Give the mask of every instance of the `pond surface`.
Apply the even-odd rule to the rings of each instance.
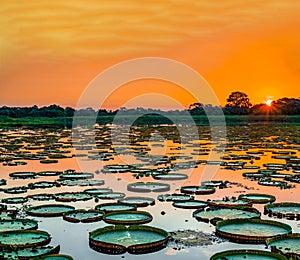
[[[287,186],[264,186],[259,184],[259,179],[244,178],[243,174],[267,169],[264,164],[270,167],[286,165],[276,173],[295,175],[300,168],[299,161],[281,157],[271,158],[277,152],[293,151],[295,158],[300,158],[300,126],[247,125],[227,128],[228,139],[225,153],[221,161],[232,164],[221,164],[212,160],[207,153],[213,149],[219,150],[218,144],[211,143],[209,127],[198,127],[199,139],[187,142],[181,142],[175,127],[170,126],[148,127],[132,127],[130,149],[123,144],[121,135],[118,143],[110,143],[110,126],[98,126],[96,144],[87,142],[90,131],[81,128],[82,138],[76,145],[76,150],[72,145],[71,130],[39,128],[33,129],[18,128],[0,129],[0,179],[6,180],[6,185],[1,185],[0,199],[19,197],[29,198],[27,202],[16,204],[4,204],[10,209],[18,209],[18,218],[34,219],[38,221],[40,230],[48,232],[52,238],[50,245],[55,246],[60,245],[60,253],[70,255],[75,259],[119,259],[121,256],[104,255],[89,248],[88,233],[94,230],[108,225],[103,221],[92,223],[72,223],[64,221],[62,217],[45,218],[28,216],[25,212],[28,207],[56,203],[53,199],[51,202],[30,199],[30,195],[44,194],[53,195],[65,192],[83,192],[87,189],[93,198],[87,201],[58,202],[64,205],[72,206],[76,209],[94,210],[97,205],[118,201],[105,198],[97,198],[97,194],[108,191],[123,193],[128,197],[148,197],[155,200],[155,205],[142,208],[153,216],[152,226],[160,228],[169,232],[179,230],[199,230],[214,235],[215,227],[208,223],[198,222],[193,216],[194,209],[182,209],[171,206],[174,201],[160,202],[156,197],[160,195],[179,193],[182,186],[202,186],[205,181],[202,177],[204,169],[214,169],[217,164],[218,170],[211,180],[227,182],[226,187],[214,186],[216,193],[204,195],[193,194],[195,200],[206,201],[218,200],[226,203],[233,197],[237,198],[242,194],[260,193],[276,196],[276,202],[300,202],[300,184],[286,180]],[[187,246],[179,250],[170,246],[157,252],[143,255],[124,254],[126,259],[138,259],[149,260],[155,258],[159,260],[165,259],[188,260],[208,259],[215,253],[230,249],[250,249],[267,250],[264,245],[245,245],[224,241],[203,246],[193,247]],[[52,172],[64,172],[68,179],[61,180],[59,175],[53,174],[35,175],[35,179],[10,178],[9,174],[15,172]],[[189,179],[177,180],[155,180],[149,172],[157,174],[178,173],[187,175]],[[58,183],[54,186],[44,189],[40,188],[30,189],[27,184],[41,181]],[[276,220],[291,225],[294,233],[300,233],[299,221],[283,219]],[[119,165],[123,172],[109,173],[102,172],[103,166]],[[152,183],[162,183],[164,188],[168,187],[169,191],[141,192],[143,188],[152,190],[158,187]],[[142,182],[139,192],[128,191],[127,185]],[[44,164],[39,161],[50,157],[57,157],[58,163]],[[5,189],[16,188],[25,192],[21,194],[6,193]],[[28,163],[24,165],[8,166],[5,162],[9,161],[16,162],[21,161]],[[159,133],[165,140],[150,139],[154,133]],[[256,208],[263,214],[265,205],[255,204]],[[130,243],[123,232],[117,239],[123,239],[125,243]],[[274,220],[274,218],[262,214],[261,219]],[[143,239],[142,234],[136,232],[136,239]],[[250,231],[261,233],[261,228]],[[246,167],[242,167],[237,161],[243,162]],[[111,239],[115,239],[117,234],[111,234]],[[129,168],[121,165],[131,164]],[[265,230],[272,233],[277,230]],[[79,175],[73,173],[85,173]],[[275,177],[272,181],[277,181]]]

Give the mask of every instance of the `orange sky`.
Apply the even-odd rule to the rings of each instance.
[[[8,0],[1,3],[0,16],[0,84],[1,88],[0,105],[14,106],[59,104],[63,106],[75,106],[80,96],[91,80],[105,69],[119,62],[135,58],[152,56],[174,59],[184,63],[199,72],[209,83],[224,106],[227,97],[232,91],[239,90],[248,94],[253,104],[263,102],[269,95],[275,99],[285,96],[299,98],[300,72],[300,2],[292,0],[233,0],[221,1],[217,0],[203,1],[151,1],[129,0],[101,1],[58,0],[46,1],[20,1]],[[109,108],[117,108],[132,99],[146,93],[157,93],[167,95],[186,106],[195,101],[189,94],[177,86],[156,80],[146,80],[132,83],[120,88],[106,100],[105,106]],[[150,107],[173,108],[174,104],[162,99],[148,99],[132,105]]]

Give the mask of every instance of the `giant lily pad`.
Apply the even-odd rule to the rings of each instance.
[[[92,199],[92,196],[86,193],[82,192],[66,192],[64,193],[54,194],[56,202],[57,201],[64,202],[81,201],[86,201]]]
[[[0,220],[0,232],[13,231],[26,230],[30,230],[37,229],[38,225],[37,221],[33,220],[21,219],[15,219],[13,220]]]
[[[18,179],[31,179],[36,177],[36,174],[33,172],[12,172],[14,173],[10,173],[9,175],[11,178]]]
[[[10,209],[12,210],[4,209],[0,209],[0,220],[11,220],[16,218],[16,215],[18,211],[16,210]]]
[[[42,172],[37,172],[37,175],[42,176],[57,176],[63,173],[64,172],[58,171],[40,171]]]
[[[92,173],[78,173],[74,172],[76,173],[64,173],[60,175],[60,179],[67,180],[77,180],[86,179],[90,179],[94,178],[94,174]]]
[[[251,206],[253,205],[249,202],[244,200],[232,198],[227,198],[227,197],[222,200],[217,200],[209,201],[209,206],[212,207],[230,207],[247,206]]]
[[[108,188],[96,188],[94,189],[88,189],[84,190],[84,192],[91,195],[95,195],[102,194],[111,193],[112,191],[112,189]]]
[[[96,197],[100,199],[107,199],[111,200],[124,198],[126,195],[125,193],[117,192],[110,192],[112,193],[108,193],[98,194]]]
[[[175,201],[172,205],[177,208],[190,209],[203,209],[208,206],[207,202],[202,201],[198,200],[191,200],[187,201]]]
[[[1,252],[0,253],[0,258],[3,259],[20,260],[31,259],[34,257],[38,257],[39,260],[41,256],[42,256],[50,254],[58,253],[60,249],[59,245],[55,247],[53,246],[42,246],[44,247],[24,248],[20,249],[20,248],[15,250],[10,248],[11,249],[6,248]]]
[[[107,213],[111,212],[120,211],[129,211],[136,210],[136,206],[134,205],[125,204],[121,203],[103,203],[105,204],[100,204],[95,207],[96,210],[103,211]]]
[[[50,242],[51,238],[49,234],[47,232],[35,230],[25,230],[21,231],[9,231],[0,233],[0,248],[3,247],[10,247],[21,248],[34,247],[48,244]]]
[[[113,254],[120,254],[126,252],[137,254],[144,254],[144,253],[157,251],[165,247],[169,238],[169,234],[164,230],[148,226],[131,226],[127,227],[119,225],[120,226],[109,226],[92,231],[89,235],[90,246],[95,250],[106,253]]]
[[[270,195],[266,194],[262,194],[252,193],[250,194],[244,194],[239,196],[239,199],[247,201],[253,204],[264,204],[274,202],[276,200],[275,196]]]
[[[238,260],[242,259],[253,260],[286,260],[288,259],[284,256],[279,254],[266,251],[248,249],[246,250],[230,250],[218,253],[213,255],[210,259],[211,260]]]
[[[45,205],[35,206],[31,207],[26,210],[26,213],[29,215],[40,217],[54,217],[61,216],[65,213],[71,211],[73,211],[75,208],[72,206],[63,205],[55,204],[48,204],[50,205]]]
[[[5,192],[3,193],[13,194],[17,194],[26,193],[27,191],[27,187],[23,186],[19,186],[21,187],[17,187],[7,188],[3,190]]]
[[[286,202],[282,202],[284,203],[276,203],[270,204],[265,206],[264,211],[265,214],[268,214],[272,216],[276,216],[280,218],[281,217],[285,217],[291,219],[300,219],[300,203]]]
[[[145,183],[143,182],[139,182],[130,184],[127,185],[127,189],[128,191],[137,192],[146,192],[144,193],[151,192],[165,192],[170,190],[170,186],[169,184],[150,182]]]
[[[67,221],[76,223],[81,222],[85,223],[92,222],[96,222],[102,220],[104,214],[102,211],[94,210],[75,210],[63,214],[63,219]]]
[[[55,198],[53,194],[36,194],[28,196],[28,198],[32,199],[33,200],[45,201],[54,200]]]
[[[150,205],[154,205],[155,204],[155,200],[153,198],[143,197],[128,197],[124,198],[117,201],[124,204],[134,205],[138,207],[146,207]]]
[[[73,260],[73,258],[71,256],[62,254],[48,254],[50,255],[46,255],[42,257],[34,258],[31,260]]]
[[[182,187],[181,188],[181,192],[184,193],[189,194],[204,195],[211,194],[215,193],[215,189],[214,187],[202,186],[184,186]]]
[[[231,220],[226,220],[218,221],[216,227],[216,234],[218,235],[240,243],[265,243],[266,239],[273,237],[277,235],[287,234],[292,232],[292,228],[289,225],[274,221],[255,219],[233,219]]]
[[[238,208],[227,208],[213,209],[209,209],[205,211],[201,210],[201,209],[194,212],[193,217],[194,217],[199,221],[207,222],[211,222],[213,224],[217,223],[216,222],[216,221],[229,219],[245,219],[260,218],[260,213],[256,209],[248,207],[242,207]]]
[[[28,201],[28,198],[26,197],[14,197],[10,198],[6,198],[2,200],[3,203],[10,204],[20,204],[24,203]]]
[[[300,234],[288,234],[286,235],[277,236],[275,237],[267,240],[267,245],[272,248],[270,249],[274,252],[278,252],[282,254],[286,255],[292,259],[299,259],[300,255]]]
[[[173,181],[180,180],[184,180],[188,178],[189,177],[185,174],[175,173],[172,174],[170,173],[168,174],[159,174],[153,175],[153,178],[157,180]]]
[[[57,186],[57,182],[41,181],[40,182],[30,183],[28,184],[28,188],[33,189],[37,189],[41,188],[39,189],[51,188]]]
[[[153,218],[150,213],[142,211],[124,211],[120,212],[113,212],[106,214],[105,215],[103,219],[106,223],[118,225],[117,224],[125,225],[140,224],[145,224],[151,222]]]
[[[193,196],[184,194],[162,194],[164,195],[160,195],[157,197],[159,201],[186,201],[193,200],[194,198]]]

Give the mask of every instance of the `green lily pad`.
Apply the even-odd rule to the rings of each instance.
[[[224,237],[236,242],[243,243],[265,243],[266,239],[279,235],[288,234],[292,232],[292,228],[289,225],[274,221],[255,219],[233,219],[229,220],[222,220],[217,222],[216,229],[216,234],[222,237]]]
[[[96,222],[102,220],[104,214],[102,211],[94,210],[75,210],[63,214],[63,219],[67,221],[76,223],[80,222],[87,223],[92,222]]]
[[[218,253],[213,255],[210,259],[211,260],[238,260],[242,259],[253,260],[289,260],[284,256],[279,254],[266,251],[248,249],[246,250],[230,250]]]
[[[37,246],[45,245],[49,243],[51,239],[50,235],[47,232],[35,230],[24,230],[22,231],[9,231],[0,233],[0,248],[9,246],[19,248],[26,248],[30,247]]]
[[[38,225],[37,221],[33,220],[21,219],[15,219],[13,220],[0,220],[0,232],[12,231],[25,230],[30,230],[37,229]]]
[[[45,205],[35,206],[31,207],[26,210],[26,213],[29,215],[40,217],[53,217],[62,216],[64,213],[75,210],[76,209],[72,206],[63,205],[57,204],[48,204],[50,205]]]
[[[244,194],[239,196],[239,199],[247,201],[254,204],[264,204],[274,202],[276,200],[275,196],[270,195],[266,194],[262,194],[252,193],[250,194]]]
[[[136,210],[136,206],[134,205],[125,204],[121,203],[103,203],[105,204],[100,204],[95,207],[96,210],[103,211],[107,213],[111,212],[120,211],[129,211]]]
[[[104,222],[111,224],[120,225],[118,224],[124,225],[141,224],[145,224],[151,222],[153,218],[150,213],[142,211],[124,211],[120,212],[113,212],[105,214],[104,219],[103,217]]]
[[[116,254],[121,254],[127,251],[130,253],[139,254],[144,254],[148,252],[152,252],[157,251],[165,247],[169,238],[169,234],[164,230],[148,226],[144,226],[140,225],[136,226],[135,225],[127,227],[121,225],[117,226],[109,226],[92,231],[89,235],[90,246],[95,250],[105,253]]]
[[[155,204],[155,200],[153,198],[143,197],[128,197],[118,200],[119,203],[127,204],[132,205],[134,205],[138,207],[146,207],[150,205],[154,205]]]
[[[143,182],[139,182],[135,183],[129,184],[127,186],[127,190],[133,192],[165,192],[170,190],[170,186],[169,184],[150,182],[145,183]]]
[[[267,240],[267,244],[269,248],[270,247],[273,252],[278,252],[282,254],[286,255],[292,259],[298,259],[300,256],[300,234],[290,234],[278,236]]]

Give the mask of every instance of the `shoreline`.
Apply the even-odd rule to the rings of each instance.
[[[118,117],[118,124],[122,124],[127,125],[127,122],[135,122],[132,124],[138,126],[149,125],[153,126],[158,125],[174,125],[173,121],[189,125],[191,118],[192,118],[197,126],[209,126],[210,124],[207,116],[203,115],[187,117],[189,116],[172,115],[168,116],[150,115],[141,116],[135,120],[132,115],[123,115]],[[300,126],[300,115],[271,115],[267,116],[257,115],[225,115],[226,126],[239,126],[255,124],[256,125],[271,125],[286,126],[284,125],[293,126]],[[73,117],[26,117],[20,118],[0,117],[0,127],[20,127],[24,126],[49,127],[61,127],[72,128],[73,121]],[[114,116],[101,116],[97,118],[93,117],[82,116],[75,119],[81,125],[90,125],[90,123],[94,121],[100,125],[110,124],[114,123]],[[225,119],[221,116],[210,116],[210,121],[214,123],[214,125],[222,125]]]

